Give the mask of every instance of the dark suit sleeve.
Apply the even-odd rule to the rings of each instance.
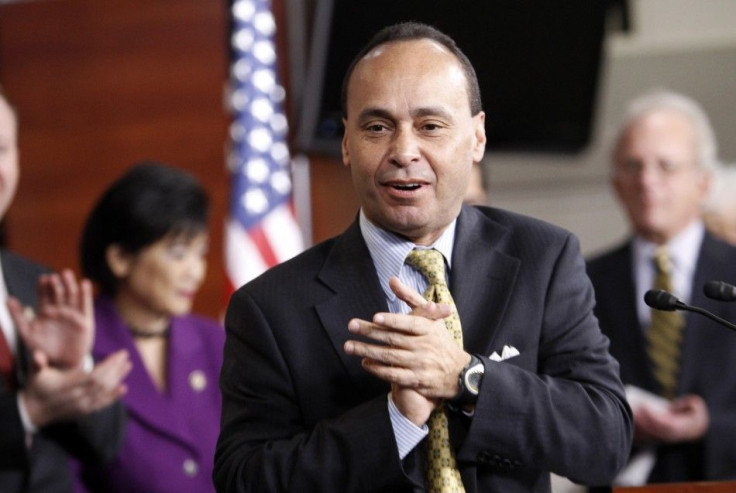
[[[33,437],[33,454],[29,455],[24,428],[20,419],[17,403],[17,393],[0,388],[0,464],[0,468],[11,468],[27,472],[29,468],[34,469],[34,476],[42,476],[48,472],[47,476],[59,481],[67,479],[67,457],[59,453],[59,449],[48,442],[53,442],[76,458],[94,465],[100,464],[110,461],[117,453],[122,443],[124,428],[124,412],[122,404],[118,402],[101,411],[84,416],[75,420],[56,423],[42,428]],[[38,276],[51,271],[46,268],[10,252],[0,250],[0,257],[7,287],[10,294],[17,297],[25,306],[36,306],[37,302],[36,292]],[[20,344],[19,354],[25,355],[26,348]],[[40,474],[36,470],[44,470]],[[21,370],[20,377],[25,373]]]
[[[540,255],[552,255],[549,274],[535,274],[534,282],[518,281],[507,316],[495,339],[499,341],[521,341],[522,354],[507,361],[497,362],[484,358],[486,370],[477,407],[459,454],[459,459],[498,466],[511,474],[529,467],[545,469],[585,484],[608,484],[627,459],[632,439],[632,418],[618,374],[618,365],[608,352],[608,341],[601,333],[593,313],[594,295],[575,236],[569,235],[555,253],[548,251]],[[544,269],[542,262],[535,271]]]
[[[366,490],[381,491],[396,491],[408,481],[402,471],[388,413],[386,393],[337,412],[334,407],[338,397],[331,402],[320,402],[320,397],[313,396],[309,407],[319,410],[313,414],[335,417],[311,422],[297,401],[301,397],[309,402],[310,396],[296,396],[297,386],[266,319],[260,309],[246,291],[241,289],[232,297],[226,319],[227,338],[220,384],[223,396],[221,429],[215,459],[214,480],[218,491],[238,492],[301,491],[337,492]],[[321,368],[330,362],[310,361],[314,368],[314,378],[323,379]],[[292,330],[300,330],[309,323],[303,321],[303,326],[293,325]],[[330,380],[315,383],[330,387]],[[306,360],[313,354],[301,354]]]
[[[43,428],[40,432],[45,438],[56,441],[71,455],[81,462],[90,467],[100,467],[115,458],[122,444],[126,417],[122,403],[118,401],[107,407],[94,413],[85,415],[74,420],[56,423]]]
[[[7,391],[4,387],[0,391],[0,435],[2,438],[0,441],[0,468],[5,470],[12,469],[22,470],[28,467],[27,458],[27,451],[25,443],[25,435],[19,414],[16,393]]]

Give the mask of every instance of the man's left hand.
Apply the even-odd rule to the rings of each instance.
[[[363,335],[379,343],[374,344],[353,340],[345,342],[346,354],[362,357],[364,368],[378,377],[399,387],[412,389],[429,399],[437,400],[454,398],[458,391],[458,373],[470,360],[469,354],[459,347],[447,330],[443,319],[450,315],[450,306],[428,302],[417,292],[407,287],[394,277],[390,282],[391,289],[412,308],[411,314],[377,313],[371,321],[352,319],[347,326],[351,333]]]
[[[35,351],[43,351],[51,365],[61,368],[80,368],[83,364],[84,358],[91,353],[94,336],[94,324],[92,290],[91,282],[86,279],[78,282],[73,272],[67,269],[60,274],[56,273],[42,275],[38,282],[39,303],[38,313],[28,317],[18,299],[8,297],[8,308],[21,336],[28,347]]]

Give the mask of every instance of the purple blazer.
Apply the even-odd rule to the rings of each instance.
[[[123,399],[128,415],[126,434],[120,454],[104,471],[80,471],[81,476],[94,491],[119,492],[143,491],[152,493],[177,492],[190,492],[203,493],[215,491],[212,481],[213,459],[220,421],[221,399],[218,382],[222,359],[225,334],[221,325],[210,319],[192,315],[172,318],[168,351],[167,390],[165,394],[160,393],[149,376],[132,338],[111,300],[106,297],[100,297],[95,301],[96,337],[93,356],[98,360],[121,348],[126,348],[130,354],[133,368],[126,380],[128,391]]]

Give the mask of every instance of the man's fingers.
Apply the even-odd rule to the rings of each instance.
[[[361,362],[364,369],[370,373],[387,382],[406,388],[415,388],[418,383],[418,379],[413,371],[396,365],[386,365],[379,361],[369,358],[364,358]]]
[[[394,365],[403,366],[410,352],[399,347],[394,347],[387,345],[372,344],[354,340],[350,340],[345,343],[344,348],[347,354],[360,357],[367,358],[380,362],[386,365]]]
[[[78,306],[79,294],[79,289],[74,272],[70,269],[64,269],[61,273],[62,295],[62,302],[69,306]]]
[[[105,358],[102,362],[98,363],[92,371],[90,375],[93,381],[109,389],[119,386],[132,369],[132,364],[130,361],[129,355],[126,350],[119,350]]]
[[[349,322],[348,329],[352,334],[358,334],[389,346],[404,347],[408,344],[409,337],[428,333],[427,327],[422,327],[422,322],[426,320],[408,315],[384,313],[379,313],[374,316],[373,322],[369,322],[361,319],[354,319]]]
[[[44,352],[39,350],[34,350],[32,353],[33,364],[37,370],[41,370],[49,366],[48,358]]]
[[[429,302],[423,306],[416,308],[412,313],[412,315],[423,317],[432,320],[440,320],[449,317],[452,313],[452,309],[450,305],[442,303]]]
[[[92,317],[93,315],[93,308],[94,304],[93,297],[93,288],[92,284],[90,280],[85,278],[81,282],[81,297],[79,305],[79,308],[85,316]]]
[[[427,304],[427,300],[420,294],[400,281],[398,277],[392,276],[389,280],[389,285],[392,290],[398,297],[409,305],[412,309]]]
[[[7,307],[13,321],[25,343],[30,346],[32,346],[31,341],[31,334],[28,321],[25,316],[23,306],[17,298],[9,296],[7,300]]]
[[[446,304],[438,304],[433,302],[429,302],[420,294],[400,281],[395,275],[389,281],[389,285],[394,293],[412,309],[411,315],[421,316],[433,320],[437,320],[441,318],[445,318],[451,314],[451,307]]]
[[[50,274],[43,274],[39,276],[37,283],[37,289],[39,301],[39,306],[43,306],[44,303],[48,303],[52,301],[53,295],[53,287],[51,281]]]
[[[52,293],[51,302],[55,304],[63,303],[65,299],[65,290],[62,279],[61,275],[57,273],[50,274],[50,281],[51,289]]]

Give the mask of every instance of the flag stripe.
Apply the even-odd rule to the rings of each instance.
[[[264,223],[262,223],[250,229],[248,233],[265,264],[270,266],[278,263],[278,260],[274,252],[271,247],[269,240],[261,226]],[[264,220],[268,220],[268,216],[267,218]]]
[[[282,109],[285,93],[278,80],[274,37],[276,26],[269,0],[234,0],[231,12],[233,22],[230,96],[229,100],[233,115],[230,133],[230,153],[227,164],[231,174],[231,186],[229,216],[225,226],[225,247],[228,293],[259,275],[269,268],[299,253],[303,248],[303,241],[293,208],[291,176],[291,162],[287,141],[288,122]]]

